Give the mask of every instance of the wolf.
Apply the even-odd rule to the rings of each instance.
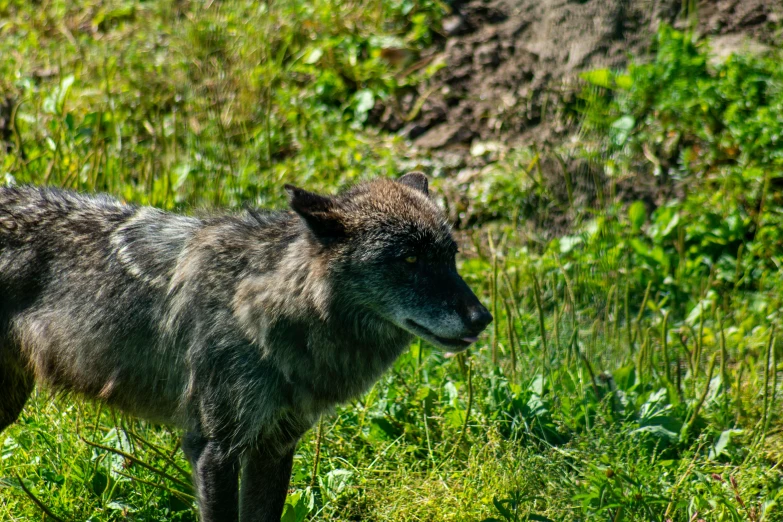
[[[284,505],[296,443],[324,412],[366,391],[406,348],[415,335],[450,353],[467,349],[493,318],[459,275],[454,261],[458,250],[444,215],[430,196],[426,176],[415,171],[395,180],[380,177],[329,197],[286,184],[290,209],[279,211],[249,210],[246,214],[191,217],[122,203],[112,198],[30,186],[0,188],[0,432],[16,420],[36,382],[52,390],[89,397],[136,416],[184,429],[182,447],[192,466],[201,521],[279,522]]]

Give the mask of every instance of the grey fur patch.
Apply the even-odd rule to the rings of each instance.
[[[140,208],[135,215],[119,227],[111,236],[111,243],[116,252],[119,262],[125,266],[129,273],[157,287],[167,287],[173,275],[177,260],[187,242],[193,237],[200,224],[197,219],[181,217],[173,218],[157,209],[149,208]],[[167,238],[165,242],[160,241],[161,236]]]

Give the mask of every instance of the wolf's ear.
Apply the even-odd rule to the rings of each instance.
[[[328,240],[337,238],[345,235],[345,228],[335,201],[331,198],[310,192],[286,183],[285,188],[288,194],[290,206],[303,220],[314,234],[320,239]]]
[[[406,185],[414,189],[418,190],[426,195],[429,195],[428,188],[428,179],[421,171],[413,171],[404,175],[398,179],[399,183]]]

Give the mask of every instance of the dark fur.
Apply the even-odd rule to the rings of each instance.
[[[284,501],[296,442],[323,412],[363,392],[394,362],[416,333],[451,351],[463,350],[492,319],[455,271],[455,246],[442,214],[428,196],[426,177],[410,173],[398,182],[382,179],[361,185],[332,198],[287,186],[293,212],[251,212],[245,217],[230,216],[199,219],[124,204],[107,197],[89,197],[60,190],[28,187],[0,189],[0,432],[17,418],[36,381],[55,389],[80,393],[147,419],[180,426],[187,431],[182,445],[193,467],[203,521],[242,521],[279,521]],[[243,477],[241,494],[237,485],[240,471]]]

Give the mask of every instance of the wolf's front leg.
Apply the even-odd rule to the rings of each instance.
[[[241,484],[240,518],[241,522],[280,522],[290,480],[295,444],[289,450],[282,454],[258,449],[250,450],[243,460]]]
[[[238,487],[239,463],[237,458],[229,453],[225,443],[210,440],[194,434],[188,434],[183,441],[183,449],[192,465],[197,493],[201,522],[238,522]]]

